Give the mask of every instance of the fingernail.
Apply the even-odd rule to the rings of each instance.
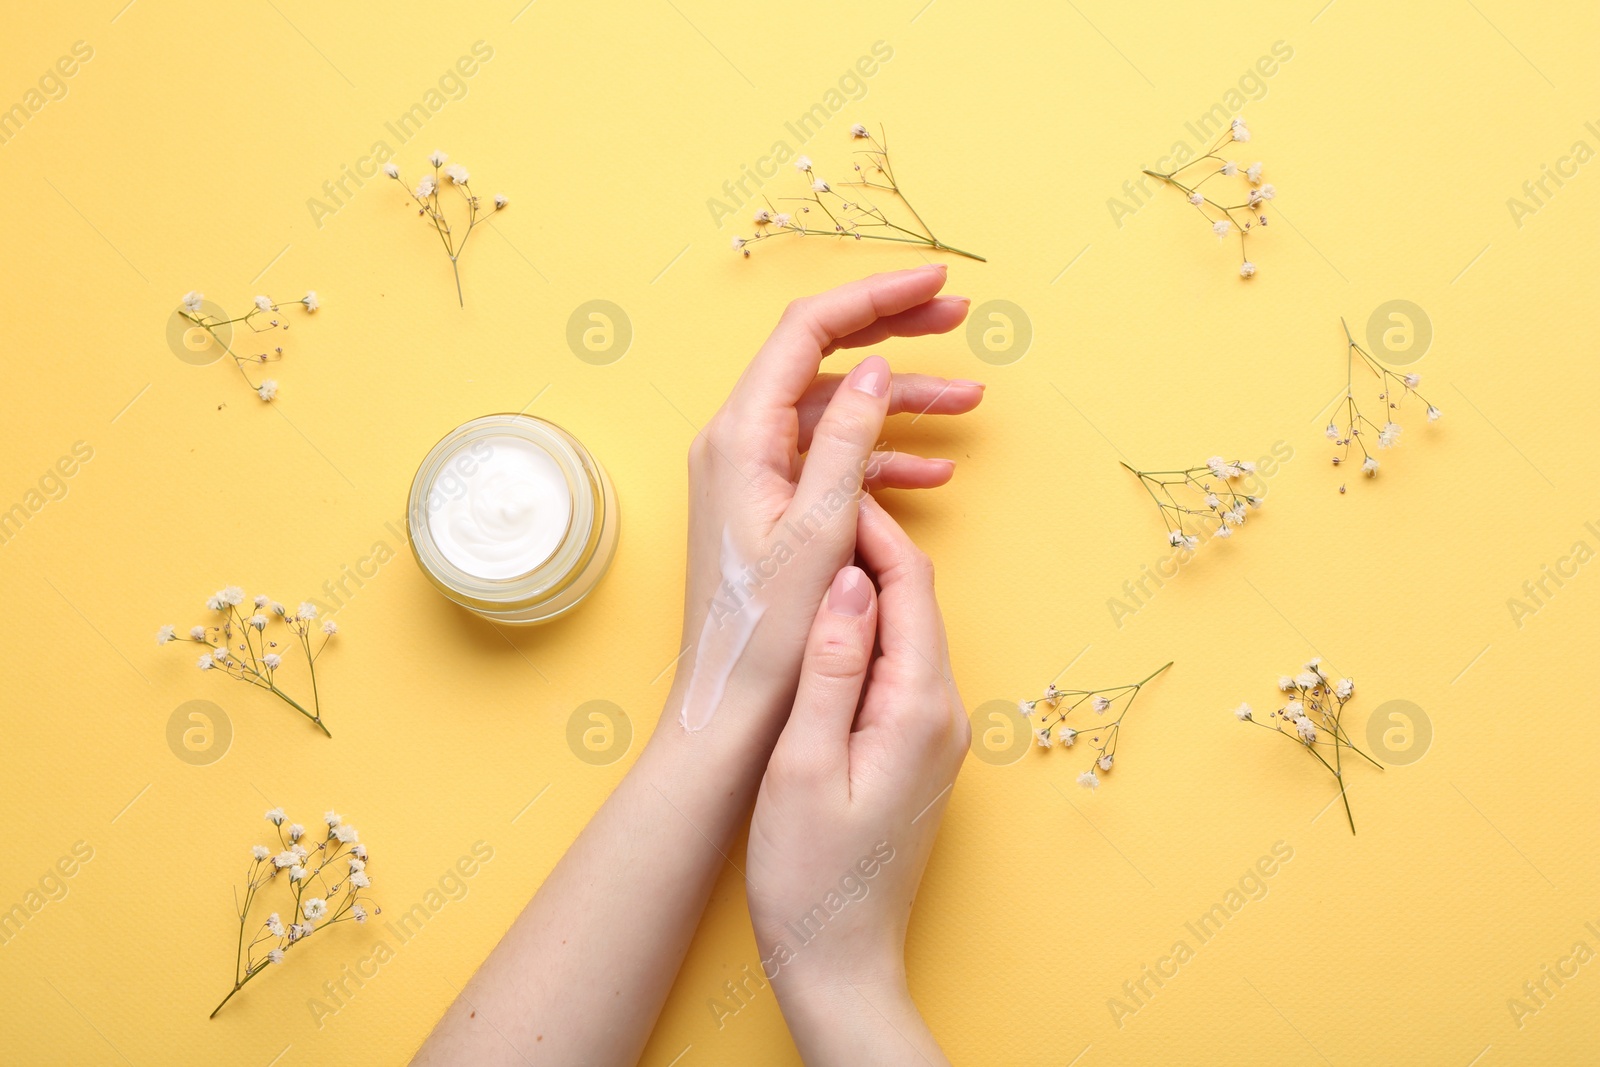
[[[985,383],[971,380],[961,379],[950,380],[952,386],[972,387],[982,389],[986,388]]]
[[[838,573],[831,585],[828,596],[828,609],[838,615],[856,617],[863,615],[870,604],[871,594],[870,584],[864,572],[855,566],[848,566]]]
[[[851,384],[854,389],[876,398],[883,398],[887,393],[890,382],[890,368],[882,356],[872,355],[863,360],[851,373]]]
[[[936,298],[941,301],[966,304],[970,305],[972,298],[962,295],[943,294]]]
[[[922,269],[929,270],[934,270],[947,275],[948,271],[948,265],[942,263],[926,264]]]

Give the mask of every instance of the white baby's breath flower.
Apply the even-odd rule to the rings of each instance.
[[[1097,762],[1098,767],[1102,770],[1108,770],[1112,768],[1114,759],[1112,754],[1107,753],[1101,756]]]
[[[1398,423],[1388,422],[1382,428],[1378,437],[1378,447],[1383,448],[1395,447],[1399,442],[1399,438],[1403,428]]]
[[[267,929],[276,936],[281,937],[285,935],[285,930],[278,912],[274,912],[269,915],[266,923]]]
[[[1375,458],[1368,456],[1361,467],[1362,471],[1370,477],[1375,475],[1379,468],[1379,463]]]
[[[1224,523],[1218,527],[1214,535],[1221,538],[1230,538],[1233,533],[1232,527]]]
[[[1253,184],[1259,184],[1263,165],[1259,160],[1248,167],[1246,172],[1248,180]]]
[[[1189,202],[1194,205],[1198,206],[1204,203],[1205,197],[1197,191],[1190,194],[1189,198]]]
[[[1278,688],[1284,692],[1292,691],[1297,687],[1294,678],[1287,675],[1282,675],[1278,680]]]
[[[325,899],[317,897],[312,897],[305,900],[302,910],[306,918],[314,921],[323,918],[327,913],[327,904]]]
[[[1334,691],[1337,698],[1341,700],[1347,700],[1353,692],[1353,680],[1349,678],[1342,678],[1337,684]]]
[[[207,628],[198,625],[191,628],[189,632],[190,639],[194,641],[205,641],[207,634]]]
[[[1034,713],[1036,706],[1036,701],[1018,701],[1018,709],[1024,718],[1030,718]]]
[[[278,388],[278,383],[272,379],[265,380],[258,388],[257,392],[260,398],[264,401],[270,401],[274,399],[277,394]]]
[[[731,238],[731,248],[736,251],[743,249],[747,242],[745,238],[736,235]]]
[[[819,193],[828,192],[831,188],[827,182],[821,179],[817,179],[812,184],[813,191]]]
[[[304,867],[299,865],[290,866],[290,878],[292,882],[297,882],[302,881],[306,878],[308,873]]]
[[[1099,779],[1091,769],[1082,773],[1076,779],[1077,783],[1087,789],[1093,790],[1097,788],[1099,784]]]
[[[297,617],[304,620],[314,620],[317,616],[317,609],[316,605],[310,602],[302,602],[299,606],[296,612]]]
[[[367,858],[367,851],[365,845],[357,843],[351,850],[352,854],[357,857],[364,860]]]
[[[336,635],[339,631],[338,625],[334,620],[330,619],[324,622],[321,628],[324,633],[329,636]]]
[[[1305,715],[1305,707],[1303,701],[1297,700],[1292,700],[1287,703],[1282,710],[1285,716],[1291,719],[1301,717]]]
[[[258,844],[252,847],[252,856],[254,860],[259,861],[265,860],[271,855],[270,851],[266,846]]]
[[[792,216],[787,213],[779,213],[773,216],[773,224],[778,227],[786,227],[790,224]]]
[[[348,857],[349,870],[353,872],[357,871],[361,871],[365,869],[365,861],[355,856]]]
[[[269,597],[259,594],[252,598],[252,602],[255,608],[260,609],[266,607],[269,602]]]
[[[272,301],[266,295],[257,295],[254,299],[254,303],[257,309],[268,313],[274,309]]]
[[[800,155],[794,161],[793,165],[798,171],[805,172],[809,172],[812,168],[812,162],[808,156]]]
[[[295,852],[288,850],[284,850],[276,855],[273,859],[274,864],[278,869],[289,868],[295,866],[299,858]]]
[[[213,649],[211,654],[214,660],[220,663],[225,662],[229,655],[228,649],[222,647],[218,647]]]
[[[1298,685],[1303,688],[1313,688],[1320,684],[1321,680],[1320,676],[1314,671],[1308,671],[1298,673],[1295,680]]]
[[[327,810],[323,816],[324,820],[330,828],[337,826],[342,822],[342,817],[333,810]]]
[[[1097,694],[1092,701],[1092,708],[1098,714],[1102,714],[1111,707],[1111,700]]]
[[[1437,406],[1430,405],[1427,409],[1427,417],[1430,422],[1438,420],[1442,414],[1441,410]]]
[[[397,165],[392,162],[387,162],[383,164],[383,172],[392,179],[398,179],[400,171]]]
[[[298,823],[290,824],[287,832],[291,842],[296,841],[304,835],[305,831],[303,825]]]
[[[1071,747],[1074,743],[1078,735],[1074,729],[1067,727],[1063,725],[1058,728],[1056,738],[1064,747]]]
[[[276,653],[268,653],[263,656],[263,664],[270,670],[277,670],[281,665],[281,656]]]
[[[1226,176],[1235,176],[1238,172],[1238,165],[1236,161],[1229,160],[1224,163],[1221,169],[1221,173]]]
[[[358,840],[358,831],[352,826],[346,823],[341,823],[332,828],[333,836],[339,841],[346,844],[353,843]]]
[[[754,224],[759,226],[769,224],[772,220],[772,213],[767,209],[763,208],[756,211],[753,217]]]
[[[350,873],[349,878],[350,884],[355,887],[361,889],[370,887],[370,878],[363,870]]]
[[[1340,435],[1337,426],[1331,422],[1326,428],[1324,432],[1326,437],[1330,440],[1337,441]]]
[[[437,180],[432,174],[425,174],[420,180],[415,191],[415,196],[419,199],[426,199],[432,195],[437,189]]]
[[[1234,711],[1235,717],[1241,721],[1251,720],[1254,711],[1249,703],[1241,703]]]
[[[496,210],[504,209],[509,203],[509,199],[507,195],[502,193],[496,193],[493,198],[493,203]]]
[[[258,613],[249,617],[248,624],[259,631],[263,631],[266,627],[268,620],[266,616]]]
[[[182,301],[185,309],[191,313],[196,313],[200,312],[204,298],[203,293],[196,291],[190,291],[183,296]]]
[[[1220,499],[1215,493],[1207,493],[1203,499],[1207,507],[1214,510],[1220,507]]]
[[[243,603],[244,599],[244,593],[242,588],[238,586],[227,586],[216,595],[227,605],[232,606],[237,606]]]
[[[286,813],[280,808],[274,808],[265,813],[265,819],[275,825],[280,825],[286,821]]]
[[[863,124],[857,123],[851,127],[851,134],[853,138],[859,139],[863,139],[871,136],[868,130]]]
[[[1041,728],[1035,731],[1036,746],[1047,749],[1052,747],[1053,741],[1049,730]]]
[[[1250,140],[1250,133],[1242,117],[1236,117],[1232,122],[1231,126],[1232,140],[1240,142],[1246,142]]]
[[[427,158],[429,163],[435,167],[441,167],[447,162],[448,158],[447,154],[439,150],[434,150]]]
[[[175,627],[171,625],[163,625],[158,630],[156,637],[156,642],[159,646],[170,642],[175,639]]]
[[[308,312],[316,312],[320,306],[320,300],[315,290],[308,290],[304,297],[300,300],[302,304]]]
[[[1309,718],[1303,716],[1293,721],[1300,739],[1308,746],[1317,740],[1317,731],[1315,726]]]
[[[213,669],[214,662],[209,655],[202,655],[198,661],[198,666],[201,671]]]
[[[1219,239],[1226,237],[1231,228],[1231,223],[1226,219],[1219,219],[1213,223],[1212,230]]]
[[[367,922],[368,914],[364,907],[359,904],[352,904],[349,909],[350,916],[359,924]]]
[[[1252,277],[1256,274],[1257,270],[1256,266],[1248,260],[1241,263],[1239,271],[1241,277],[1248,278]]]
[[[1168,537],[1169,544],[1174,547],[1178,547],[1184,544],[1184,535],[1179,531],[1170,531]]]
[[[1257,190],[1262,200],[1270,200],[1275,198],[1276,193],[1275,186],[1270,183],[1265,183]]]
[[[443,172],[454,184],[463,185],[468,182],[470,176],[468,170],[457,162],[456,164],[451,164],[443,168]]]

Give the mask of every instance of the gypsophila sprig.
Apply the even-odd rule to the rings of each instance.
[[[1382,765],[1355,745],[1342,723],[1342,714],[1353,695],[1354,683],[1349,677],[1333,682],[1322,668],[1320,657],[1307,662],[1298,673],[1279,677],[1277,688],[1287,699],[1285,703],[1266,717],[1268,721],[1256,720],[1251,705],[1241,703],[1232,713],[1236,719],[1280,734],[1315,757],[1336,779],[1352,834],[1355,828],[1343,775],[1342,754],[1347,749],[1382,771]]]
[[[314,934],[344,921],[362,923],[381,913],[368,894],[371,884],[367,850],[355,828],[331,810],[323,818],[327,834],[319,839],[307,836],[303,825],[290,822],[280,807],[265,813],[277,837],[277,848],[262,844],[253,845],[242,899],[234,891],[239,925],[232,989],[210,1014],[211,1019],[247,984],[270,966],[284,963],[289,953]],[[279,907],[261,919],[260,913],[275,904]]]
[[[1145,169],[1143,173],[1156,178],[1180,191],[1201,216],[1219,241],[1237,233],[1241,254],[1240,276],[1247,279],[1256,275],[1256,265],[1248,258],[1247,239],[1255,228],[1267,226],[1266,203],[1276,197],[1276,188],[1271,184],[1262,182],[1262,162],[1243,165],[1228,156],[1227,145],[1250,140],[1250,132],[1242,118],[1235,118],[1226,132],[1202,155],[1166,173]],[[1223,179],[1216,185],[1206,186],[1217,179]],[[1179,157],[1187,155],[1187,148]]]
[[[1171,661],[1139,682],[1099,689],[1060,689],[1052,682],[1040,698],[1019,702],[1019,709],[1033,728],[1036,748],[1049,749],[1059,744],[1062,748],[1072,748],[1082,736],[1092,754],[1088,769],[1077,776],[1078,783],[1088,789],[1097,789],[1101,775],[1113,769],[1121,726],[1143,686],[1172,666]],[[1080,720],[1081,729],[1065,722],[1072,713],[1086,707],[1098,717],[1114,712],[1116,717],[1100,726],[1091,721]]]
[[[914,244],[984,262],[983,256],[944,244],[911,205],[895,175],[884,134],[876,136],[859,123],[849,131],[858,159],[852,164],[851,179],[833,183],[821,176],[808,156],[800,155],[792,163],[807,188],[806,195],[779,199],[785,210],[780,210],[770,201],[753,215],[754,231],[750,237],[734,236],[731,248],[749,258],[753,244],[783,236],[815,236]],[[878,206],[878,201],[889,206],[888,210]]]
[[[293,611],[263,595],[254,596],[247,608],[243,588],[229,585],[206,600],[206,609],[220,616],[220,621],[207,625],[195,625],[181,636],[172,624],[160,627],[156,636],[158,646],[181,640],[205,647],[196,664],[202,671],[220,673],[273,694],[312,722],[326,735],[332,737],[322,718],[315,664],[340,629],[332,619],[316,624],[317,606],[305,602]],[[285,656],[296,651],[306,660],[311,690],[311,710],[280,687]]]
[[[283,313],[283,309],[296,305],[309,314],[316,312],[321,304],[315,290],[309,290],[302,299],[280,303],[265,295],[256,295],[247,314],[231,318],[219,318],[204,312],[204,293],[190,290],[182,299],[181,315],[206,331],[233,361],[252,390],[265,402],[276,398],[279,386],[276,380],[269,378],[256,382],[247,368],[282,360],[284,347],[276,344],[261,352],[241,354],[232,345],[239,340],[237,330],[229,330],[227,338],[218,331],[244,323],[255,335],[290,329],[290,325]]]
[[[1205,537],[1231,537],[1235,528],[1243,525],[1249,511],[1263,506],[1264,498],[1239,492],[1234,483],[1257,470],[1253,462],[1238,460],[1229,461],[1214,455],[1203,465],[1180,470],[1158,471],[1140,471],[1123,462],[1124,468],[1135,474],[1158,507],[1168,531],[1168,542],[1172,547],[1194,551]]]
[[[1361,472],[1368,477],[1375,477],[1381,464],[1372,450],[1387,450],[1399,445],[1402,428],[1395,415],[1407,397],[1414,396],[1424,406],[1427,422],[1433,422],[1442,417],[1442,411],[1416,391],[1421,379],[1418,373],[1399,373],[1376,359],[1354,340],[1345,320],[1340,317],[1347,339],[1347,385],[1343,396],[1325,430],[1325,436],[1336,446],[1332,464],[1340,467],[1351,461],[1352,446],[1360,450]],[[1356,398],[1354,369],[1358,362],[1378,378],[1376,401],[1384,407],[1384,418],[1381,423],[1362,412]],[[1369,449],[1367,438],[1372,438],[1374,449]],[[1341,483],[1339,490],[1343,494],[1347,487]]]
[[[470,172],[459,163],[449,163],[445,152],[436,150],[427,157],[433,173],[425,173],[414,189],[402,179],[399,166],[391,162],[383,164],[384,173],[407,190],[417,207],[418,213],[437,234],[450,261],[458,294],[458,304],[465,306],[459,271],[459,259],[473,230],[491,215],[506,208],[510,198],[497,193],[486,206],[470,188]],[[449,222],[444,203],[446,186],[453,187],[461,196],[462,208],[455,211],[459,217],[464,209],[464,217],[459,220],[459,231]]]

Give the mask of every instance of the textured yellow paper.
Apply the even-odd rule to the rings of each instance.
[[[0,162],[6,189],[0,506],[29,512],[0,548],[6,736],[0,905],[29,913],[0,946],[0,1058],[17,1063],[397,1063],[407,1057],[621,774],[660,712],[677,648],[687,449],[789,298],[923,257],[900,246],[765,243],[746,261],[727,247],[750,213],[713,221],[725,181],[785,196],[799,179],[764,162],[778,141],[844,178],[851,122],[886,125],[901,179],[940,236],[990,261],[951,259],[951,291],[1019,306],[1032,329],[1027,355],[1003,367],[978,360],[965,334],[883,345],[894,367],[987,380],[984,406],[958,423],[899,420],[895,444],[960,461],[950,488],[890,505],[936,560],[957,675],[969,708],[1062,685],[1121,684],[1174,659],[1127,720],[1116,769],[1093,796],[1075,786],[1083,749],[965,767],[918,904],[908,950],[914,994],[955,1061],[964,1064],[1575,1064],[1594,1058],[1600,962],[1562,963],[1578,941],[1600,952],[1593,687],[1600,563],[1562,559],[1600,550],[1595,433],[1600,107],[1592,4],[1329,2],[1194,5],[859,3],[757,8],[727,3],[356,5],[105,2],[12,10],[0,49]],[[614,571],[579,614],[545,630],[499,632],[451,607],[422,580],[397,534],[414,465],[447,429],[475,415],[524,408],[569,428],[606,464],[621,494],[624,529]],[[277,803],[308,823],[331,805],[361,828],[384,920],[320,935],[207,1022],[229,974],[231,890]],[[156,626],[200,622],[203,597],[232,581],[294,603],[342,580],[339,641],[322,662],[329,741],[283,706],[195,668],[189,647],[156,648]],[[659,1066],[798,1062],[769,988],[726,994],[757,961],[737,871],[727,867],[643,1062]],[[1435,339],[1416,369],[1446,418],[1429,429],[1411,412],[1405,442],[1371,483],[1329,468],[1320,414],[1343,382],[1341,331],[1396,298],[1426,309]],[[1412,701],[1432,725],[1431,749],[1410,766],[1351,769],[1352,838],[1325,773],[1303,754],[1228,717],[1239,700],[1270,706],[1274,677],[1316,653],[1357,680],[1356,735],[1385,701]],[[1166,553],[1156,511],[1117,460],[1151,468],[1267,452],[1290,448],[1262,513],[1117,624],[1106,602]],[[1252,242],[1253,281],[1171,189],[1132,201],[1124,190],[1242,81],[1253,138],[1240,160],[1263,159],[1281,211]],[[167,347],[167,319],[192,287],[228,308],[318,289],[322,311],[290,314],[277,402],[263,405],[228,365],[186,365]],[[392,182],[350,180],[384,140],[413,181],[428,150],[443,147],[513,204],[467,246],[459,309],[447,260]],[[219,704],[233,733],[221,760],[193,766],[168,747],[168,720],[191,699]],[[1188,930],[1281,841],[1294,854],[1203,944]],[[1120,1021],[1108,1005],[1183,940],[1193,956]],[[1519,622],[1506,604],[1550,565],[1569,576]],[[1507,1007],[1550,967],[1569,974],[1535,1013]],[[64,856],[64,899],[30,898]],[[409,113],[422,127],[402,145],[387,126]]]

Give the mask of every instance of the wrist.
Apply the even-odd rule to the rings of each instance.
[[[885,1065],[920,1065],[948,1063],[911,997],[902,971],[859,979],[840,978],[808,985],[795,981],[785,987],[783,974],[773,982],[789,1030],[808,1067],[842,1067],[866,1062]]]

